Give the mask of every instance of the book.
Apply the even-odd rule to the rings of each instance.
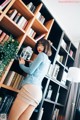
[[[28,9],[30,10],[33,4],[31,1],[29,4],[27,4]]]
[[[45,32],[44,34],[42,34],[35,38],[36,42],[43,38],[45,36]]]
[[[2,110],[2,112],[8,114],[8,112],[13,102],[14,98],[14,97],[9,95],[9,96]]]
[[[36,17],[38,20],[40,18],[41,14],[39,11]]]
[[[34,31],[31,27],[28,33],[29,36],[32,37],[32,35],[34,32]]]
[[[31,8],[30,9],[34,14],[36,7],[32,4]]]
[[[14,87],[13,86],[17,77],[18,72],[17,74],[15,71],[15,74],[10,85],[10,86]]]
[[[41,15],[39,20],[40,20],[41,23],[44,24],[45,20],[44,16]]]
[[[22,75],[19,75],[17,79],[17,83],[15,85],[16,90],[17,89],[22,77]]]
[[[66,49],[67,45],[64,40],[65,39],[62,39],[61,44],[62,48]]]
[[[25,22],[26,22],[26,18],[23,16],[22,15],[17,23],[18,26],[21,27],[24,21]]]
[[[12,87],[15,88],[16,88],[16,84],[18,83],[19,76],[20,77],[18,73],[17,74],[16,78]]]
[[[28,23],[26,19],[25,19],[21,25],[20,24],[20,28],[22,28],[26,25],[24,24],[28,25],[26,24]]]
[[[19,20],[21,16],[21,13],[17,13],[13,20],[16,24]]]
[[[26,21],[23,27],[21,28],[25,30],[26,27],[28,23],[28,21]]]
[[[5,0],[0,6],[0,10],[2,10],[9,4],[11,0]]]
[[[1,113],[7,100],[8,99],[8,95],[3,96],[5,95],[2,96],[2,101],[0,107],[0,113]]]
[[[38,120],[42,120],[42,116],[44,111],[44,108],[41,108],[40,114],[38,118]]]
[[[52,76],[53,78],[57,78],[57,76],[60,68],[61,67],[57,64],[56,63],[53,69]]]
[[[62,80],[61,78],[61,82],[64,86],[66,84],[67,76],[68,73],[65,71],[63,71]]]
[[[34,31],[31,37],[34,38],[36,34],[36,32]]]
[[[2,44],[4,44],[8,39],[9,41],[9,38],[10,36],[6,34],[6,35],[1,43]]]
[[[57,120],[59,112],[59,109],[55,108],[55,109],[52,116],[52,120]]]
[[[12,81],[15,74],[15,72],[13,71],[9,71],[9,72],[4,82],[4,84],[7,84],[5,85],[10,86]]]
[[[9,10],[7,14],[10,18],[11,19],[13,20],[16,15],[18,11],[16,9],[12,9],[10,10]]]
[[[53,69],[53,65],[51,64],[50,63],[49,68],[47,74],[51,76],[52,76]]]
[[[0,37],[0,43],[1,43],[6,35],[5,31],[4,33],[3,31]]]

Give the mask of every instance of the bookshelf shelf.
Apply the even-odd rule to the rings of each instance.
[[[28,45],[31,45],[29,46],[34,47],[36,42],[33,38],[28,35],[27,35],[24,42]]]
[[[58,85],[59,85],[67,90],[68,90],[68,87],[67,86],[62,84],[61,82],[54,78],[51,78],[51,81],[57,84]]]
[[[18,92],[20,91],[16,89],[6,85],[2,84],[1,87],[12,91],[15,92],[19,93]]]
[[[29,19],[32,19],[30,18],[34,17],[34,15],[28,8],[21,0],[16,0],[12,7],[14,10],[14,8],[18,10],[18,12],[19,12],[24,16]]]
[[[5,16],[0,23],[1,26],[3,27],[15,36],[17,37],[24,34],[26,32],[24,30],[18,27],[18,25],[11,20],[10,19],[9,17],[5,15]],[[7,23],[7,24],[6,25],[6,23]]]
[[[44,33],[48,32],[48,29],[37,19],[36,18],[33,24],[33,27],[36,31],[36,28],[39,33]],[[38,26],[39,28],[40,29],[37,28]]]
[[[58,116],[63,116],[64,119],[63,109],[64,110],[65,109],[66,110],[65,102],[67,102],[68,98],[67,99],[68,89],[69,85],[66,80],[62,82],[63,78],[64,72],[68,73],[68,68],[72,66],[73,66],[77,49],[75,47],[70,40],[66,34],[63,30],[59,25],[55,19],[48,10],[41,0],[11,0],[9,4],[6,6],[4,10],[0,11],[0,30],[3,32],[7,33],[8,35],[12,34],[13,38],[14,38],[19,41],[19,43],[18,50],[19,48],[18,56],[24,47],[25,48],[27,46],[32,46],[30,47],[34,48],[35,44],[39,39],[40,38],[44,38],[50,40],[52,44],[51,43],[52,54],[49,58],[51,62],[50,67],[49,65],[50,75],[47,71],[47,74],[43,80],[42,83],[43,98],[40,104],[37,109],[36,115],[31,117],[31,120],[39,120],[41,110],[44,109],[43,112],[42,119],[40,120],[48,120],[52,119],[52,116],[56,109],[60,110],[59,111]],[[19,92],[18,88],[19,90],[18,86],[16,87],[14,86],[18,85],[17,81],[19,76],[19,80],[21,80],[20,77],[23,78],[26,74],[20,69],[18,60],[16,59],[10,62],[8,66],[6,66],[5,73],[2,74],[2,77],[0,77],[0,85],[1,89],[0,90],[4,92],[3,93],[6,91],[11,91],[11,95],[17,94]],[[10,79],[7,81],[8,76],[11,77],[11,75],[13,75],[16,74],[16,77],[12,76],[15,78],[16,82],[13,81],[14,82],[13,85],[10,83],[15,79],[11,78],[11,81],[9,81]],[[25,19],[26,23],[25,26],[20,26],[23,22],[21,21],[20,20],[21,17]],[[10,15],[14,15],[15,14],[9,14],[10,10],[13,10],[13,12],[11,12],[16,14],[13,18],[13,20],[10,19],[12,19]],[[36,56],[36,55],[33,54],[31,59],[34,60]],[[48,93],[51,89],[51,96],[49,96],[47,97]],[[30,2],[32,4],[30,7],[32,8],[29,8]],[[61,57],[60,60],[58,60],[56,59],[60,57]],[[22,23],[18,23],[19,21],[22,22]],[[12,85],[13,87],[7,85]],[[17,13],[14,12],[14,10],[17,12]],[[17,17],[17,20],[14,19]],[[48,97],[49,97],[51,98],[49,99]],[[16,68],[17,65],[17,70]]]

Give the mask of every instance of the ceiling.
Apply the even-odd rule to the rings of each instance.
[[[56,20],[59,24],[61,27],[65,32],[76,47],[78,47],[78,44],[80,40],[80,0],[42,0],[43,2],[51,13]]]

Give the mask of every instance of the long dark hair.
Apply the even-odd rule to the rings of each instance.
[[[43,38],[37,42],[34,49],[34,53],[37,54],[38,54],[37,48],[39,44],[42,44],[44,47],[44,51],[43,52],[49,56],[51,56],[52,55],[51,46],[48,40],[47,40]]]

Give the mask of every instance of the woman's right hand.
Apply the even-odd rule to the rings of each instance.
[[[25,60],[21,57],[19,60],[19,64],[25,64]]]

